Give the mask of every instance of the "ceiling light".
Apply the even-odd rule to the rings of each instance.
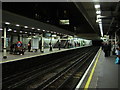
[[[8,31],[12,31],[12,29],[8,29]]]
[[[28,28],[28,26],[24,26],[24,28]]]
[[[43,31],[45,31],[44,29]]]
[[[31,29],[36,29],[34,27]]]
[[[100,5],[95,5],[96,10],[97,9],[100,8]]]
[[[4,29],[0,28],[0,32],[1,31]]]
[[[97,23],[102,22],[102,19],[97,19],[96,21]]]
[[[26,31],[25,33],[27,33]]]
[[[99,24],[101,35],[103,38],[103,31],[102,24]]]
[[[102,24],[102,22],[99,22],[99,24]]]
[[[21,34],[23,31],[20,31]]]
[[[15,29],[14,32],[17,32]]]
[[[101,14],[101,11],[96,11],[96,14]]]
[[[17,24],[15,25],[19,27],[21,25]]]
[[[9,22],[5,22],[5,24],[9,25],[10,23]]]
[[[36,29],[39,31],[41,29]]]
[[[101,17],[101,15],[97,15],[97,19],[100,19]]]

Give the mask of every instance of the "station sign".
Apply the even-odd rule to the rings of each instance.
[[[20,40],[19,42],[18,40],[17,45],[18,48],[22,46],[22,42]]]

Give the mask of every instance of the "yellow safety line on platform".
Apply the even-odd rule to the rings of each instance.
[[[88,90],[89,86],[93,76],[96,66],[100,56],[101,52],[101,47],[100,49],[95,62],[91,72],[89,77],[85,85],[84,90]]]

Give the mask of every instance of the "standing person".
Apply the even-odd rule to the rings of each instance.
[[[60,51],[61,45],[60,39],[58,42],[58,47]]]
[[[13,53],[14,49],[13,51],[14,47],[14,44],[11,44],[10,49],[10,54],[14,54]]]
[[[42,51],[42,40],[39,41],[39,47],[41,53]]]
[[[31,39],[28,43],[28,52],[30,52],[31,48]]]
[[[109,51],[108,44],[106,42],[103,46],[103,50],[105,54],[105,57],[108,57],[108,49]]]
[[[116,48],[116,57],[117,55],[115,63],[118,64],[120,64],[120,43],[118,43],[118,48]]]
[[[49,43],[50,47],[50,51],[52,51],[52,43],[51,42]]]
[[[106,43],[102,42],[101,46],[102,44],[102,51],[104,48],[104,44]]]
[[[74,42],[75,46],[76,48],[76,42]]]
[[[111,42],[109,40],[108,47],[108,56],[112,55],[111,54]]]
[[[112,55],[116,55],[115,50],[115,46],[116,48],[115,43],[115,41],[113,41],[112,46]]]

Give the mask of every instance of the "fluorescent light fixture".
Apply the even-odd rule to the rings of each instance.
[[[58,35],[52,35],[52,37],[56,37]]]
[[[25,33],[27,33],[26,31]]]
[[[28,39],[32,39],[30,36]]]
[[[33,26],[32,29],[35,29]]]
[[[99,24],[101,35],[103,38],[103,31],[102,24],[103,23]]]
[[[23,31],[20,31],[21,34]]]
[[[10,23],[9,22],[5,22],[5,24],[9,25]]]
[[[102,15],[97,15],[97,19],[99,19],[101,16]]]
[[[98,23],[102,23],[102,19],[97,19],[96,22]]]
[[[12,31],[12,29],[8,29],[8,31]]]
[[[61,20],[58,22],[62,25],[69,25],[69,23],[70,25],[69,20]]]
[[[14,32],[17,32],[15,29]]]
[[[36,29],[39,31],[41,29]]]
[[[102,22],[99,22],[99,24],[102,24]]]
[[[96,11],[96,14],[101,14],[101,13],[100,9],[99,11]]]
[[[44,31],[46,30],[41,30]]]
[[[96,9],[100,8],[100,5],[98,4],[96,5],[95,6]]]
[[[24,28],[28,28],[28,26],[24,26]]]
[[[19,27],[21,25],[17,24],[15,25]]]
[[[4,29],[0,28],[0,32],[1,31]]]

